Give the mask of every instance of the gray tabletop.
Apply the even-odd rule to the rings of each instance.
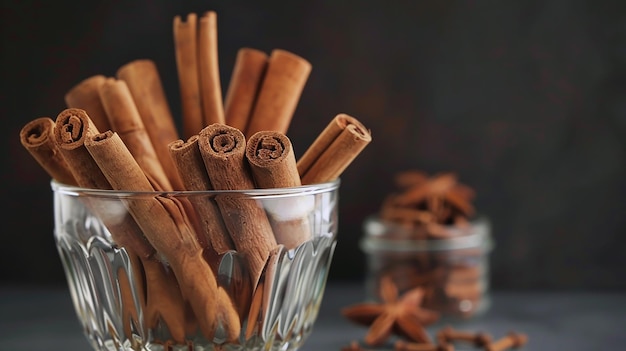
[[[459,329],[488,332],[495,337],[500,337],[512,330],[526,333],[529,337],[529,342],[523,350],[566,350],[570,351],[583,350],[624,350],[626,343],[626,293],[556,292],[492,292],[492,303],[490,309],[482,315],[466,321],[455,321],[453,326]],[[0,287],[0,350],[38,351],[43,350],[85,351],[91,350],[82,333],[72,307],[69,292],[64,288],[10,287]],[[339,309],[362,300],[364,295],[362,285],[329,283],[324,298],[320,313],[312,334],[301,349],[302,351],[337,350],[355,340],[362,340],[366,328],[352,324],[340,315]],[[429,327],[429,332],[433,333],[449,320]]]

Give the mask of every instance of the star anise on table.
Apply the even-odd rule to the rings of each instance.
[[[424,288],[416,287],[399,296],[399,290],[390,277],[382,277],[380,284],[380,302],[367,302],[355,304],[341,309],[342,315],[354,323],[369,326],[367,333],[364,340],[368,345],[376,346],[382,344],[393,334],[403,337],[416,342],[432,342],[425,328],[439,319],[438,312],[421,307],[424,296]]]

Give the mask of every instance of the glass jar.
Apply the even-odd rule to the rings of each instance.
[[[468,318],[484,312],[490,304],[489,293],[489,267],[488,256],[493,246],[490,223],[485,217],[478,217],[463,226],[444,226],[447,233],[444,238],[416,239],[411,230],[397,223],[383,221],[376,216],[370,216],[364,222],[364,235],[361,240],[360,245],[367,259],[366,291],[371,299],[378,300],[379,283],[383,277],[391,277],[401,294],[413,288],[422,287],[425,293],[422,306],[440,312],[443,317],[453,317]]]

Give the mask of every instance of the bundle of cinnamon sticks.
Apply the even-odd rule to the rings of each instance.
[[[98,74],[81,81],[65,94],[66,108],[55,117],[41,117],[28,122],[20,132],[21,144],[56,182],[87,188],[132,191],[237,190],[290,187],[334,181],[371,141],[371,132],[355,118],[346,114],[337,114],[298,160],[290,140],[286,134],[302,91],[312,66],[306,59],[279,48],[268,55],[256,49],[243,48],[239,51],[226,96],[222,99],[217,50],[217,18],[215,12],[209,11],[199,17],[191,12],[184,22],[179,15],[174,18],[173,27],[182,111],[183,139],[177,130],[155,63],[148,59],[139,59],[121,66],[113,78]],[[234,341],[239,335],[250,293],[256,286],[270,253],[279,246],[292,249],[313,237],[306,219],[297,211],[298,205],[268,211],[226,192],[211,201],[198,201],[156,196],[149,201],[127,201],[129,216],[122,222],[107,221],[107,211],[98,203],[85,203],[110,230],[115,240],[137,258],[145,271],[148,299],[159,299],[159,304],[150,304],[154,318],[160,317],[165,320],[175,341],[183,343],[190,317],[184,314],[186,302],[192,307],[195,322],[210,341],[221,324],[228,341]],[[249,274],[248,292],[235,297],[217,283],[214,271],[216,264],[209,259],[234,249],[244,257]],[[159,265],[157,252],[164,257],[174,272],[168,275]],[[180,292],[155,287],[180,286]]]

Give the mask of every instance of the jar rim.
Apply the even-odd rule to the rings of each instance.
[[[308,195],[335,191],[339,188],[341,181],[339,177],[331,181],[294,187],[274,188],[261,188],[234,190],[197,190],[193,191],[187,190],[161,191],[134,191],[87,188],[65,184],[59,182],[53,179],[49,182],[53,192],[69,196],[82,196],[93,197],[116,198],[145,197],[155,197],[153,196],[168,197],[197,196],[213,196],[223,194],[233,194],[244,195],[249,198],[290,197]]]
[[[381,234],[390,229],[397,231],[406,231],[407,229],[400,226],[400,225],[382,220],[376,215],[370,215],[364,222],[363,227],[365,234],[360,241],[360,246],[363,251],[367,253],[381,252],[385,251],[392,252],[423,252],[467,249],[474,248],[480,248],[486,251],[490,251],[494,245],[491,235],[491,226],[490,222],[486,216],[482,215],[477,216],[469,222],[470,226],[470,233],[450,237],[443,239],[392,239],[382,238]],[[459,231],[455,228],[450,228],[451,231]]]

